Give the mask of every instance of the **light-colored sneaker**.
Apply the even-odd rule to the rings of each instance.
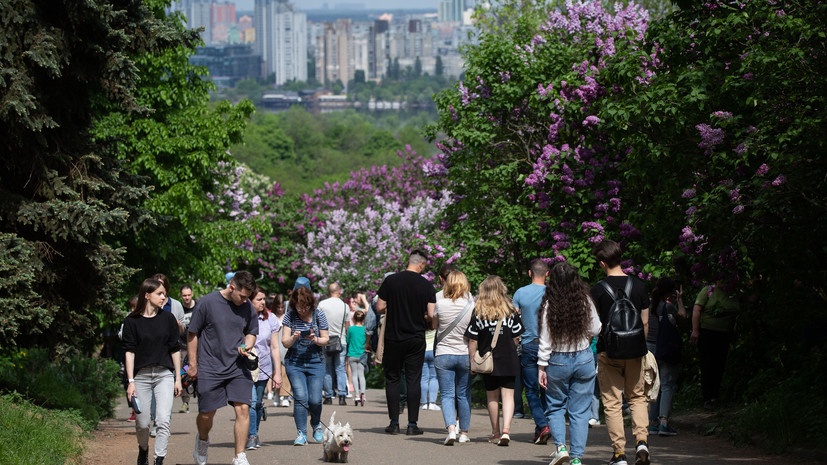
[[[153,423],[153,425],[150,431],[150,436],[154,438],[157,436],[157,425]]]
[[[197,465],[206,465],[208,456],[208,451],[209,441],[202,441],[197,433],[196,435],[195,440],[195,445],[193,453],[193,457]]]
[[[233,465],[250,465],[246,457],[246,452],[241,452],[243,453],[239,453],[237,457],[233,459],[232,464]]]
[[[183,402],[181,408],[179,409],[179,413],[189,413],[189,407],[187,402]]]
[[[268,394],[267,392],[267,400],[273,400],[274,396],[273,392],[269,392]]]
[[[471,441],[468,435],[466,434],[461,433],[458,440],[459,443],[467,443],[471,442]]]
[[[455,431],[450,431],[445,439],[443,444],[447,446],[452,446],[456,440],[457,436]]]
[[[299,431],[298,430],[296,439],[294,441],[293,445],[296,446],[303,446],[307,445],[307,438],[304,432]]]
[[[571,465],[582,465],[581,459],[579,458],[572,458],[570,462]]]
[[[600,419],[596,419],[592,418],[593,419],[589,419],[588,423],[589,427],[598,426],[601,424],[599,420]]]
[[[313,428],[313,438],[315,442],[320,443],[323,441],[323,428],[321,423],[320,423]]]
[[[426,403],[421,403],[419,408],[421,409],[419,410],[428,410],[428,404]]]
[[[566,445],[565,444],[557,446],[557,451],[552,455],[552,459],[549,465],[558,465],[567,462],[569,462],[570,458]]]
[[[435,411],[441,411],[441,410],[440,406],[435,403],[429,403],[428,406],[428,410]]]
[[[285,397],[281,399],[280,404],[281,407],[290,407],[291,404],[290,403],[289,399],[286,397]]]

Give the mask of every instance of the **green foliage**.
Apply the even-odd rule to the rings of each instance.
[[[0,397],[0,463],[11,465],[60,465],[80,463],[83,450],[83,442],[86,436],[83,430],[89,425],[73,411],[50,410],[34,405],[17,394],[11,394]]]
[[[65,359],[53,361],[45,349],[29,349],[0,355],[0,390],[7,393],[17,392],[36,404],[46,408],[64,410],[76,410],[89,427],[94,427],[98,422],[114,414],[114,401],[123,391],[120,385],[119,366],[116,362],[106,359],[97,359],[75,356]]]
[[[13,326],[2,331],[3,347],[23,343],[53,347],[60,352],[91,350],[99,312],[114,306],[113,299],[132,270],[123,264],[124,250],[110,243],[107,239],[130,230],[148,219],[139,207],[149,191],[142,180],[127,173],[122,162],[111,155],[107,147],[89,138],[90,123],[100,101],[124,112],[141,111],[134,92],[139,77],[134,57],[169,45],[176,33],[175,28],[155,16],[141,0],[105,3],[50,2],[48,8],[31,0],[16,0],[0,3],[0,150],[4,155],[0,168],[0,230],[10,249],[4,253],[1,268],[6,276],[20,276],[24,299],[7,299],[2,322]],[[34,318],[27,321],[24,334],[16,329],[21,316],[34,310]],[[42,309],[61,318],[42,316]]]
[[[249,225],[219,215],[219,205],[209,200],[208,194],[217,194],[222,186],[219,165],[235,162],[227,150],[230,144],[240,142],[247,120],[254,110],[252,103],[244,99],[235,107],[225,100],[209,109],[209,91],[213,89],[212,83],[204,78],[207,69],[191,66],[188,60],[199,40],[185,29],[180,17],[168,17],[167,22],[176,32],[176,43],[153,53],[136,56],[135,63],[139,68],[138,85],[134,93],[135,103],[149,110],[141,113],[128,113],[105,104],[95,122],[94,139],[110,145],[114,156],[123,161],[131,173],[144,179],[153,192],[141,205],[151,217],[131,234],[118,237],[119,243],[127,248],[126,262],[143,272],[133,278],[137,283],[147,275],[161,271],[177,282],[222,282],[223,266],[238,255],[236,244],[249,234]],[[167,2],[155,2],[153,6],[156,16],[164,17],[163,8]],[[255,84],[243,81],[241,87]]]
[[[418,117],[403,125],[397,117],[394,121],[388,121],[378,116],[373,120],[370,115],[351,110],[317,115],[311,114],[302,108],[295,106],[282,113],[260,113],[252,119],[245,134],[244,143],[232,146],[231,151],[237,160],[249,166],[252,170],[278,182],[289,194],[308,193],[323,186],[325,182],[344,181],[350,172],[365,166],[376,165],[398,165],[400,159],[395,154],[400,145],[408,144],[427,153],[433,151],[413,127],[426,120],[426,116]]]

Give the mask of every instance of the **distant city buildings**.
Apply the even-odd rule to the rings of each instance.
[[[255,0],[254,11],[237,18],[235,4],[230,1],[200,0],[176,0],[169,9],[181,12],[187,19],[187,27],[200,29],[206,47],[200,48],[194,61],[208,67],[213,78],[223,76],[222,84],[233,83],[239,79],[239,73],[250,71],[248,77],[269,77],[278,85],[295,80],[304,81],[312,78],[329,87],[338,82],[345,86],[356,78],[365,80],[400,79],[408,73],[433,75],[439,71],[446,76],[460,77],[464,64],[458,49],[469,37],[472,0],[440,0],[438,11],[424,14],[384,14],[370,21],[358,21],[345,17],[330,21],[308,21],[307,13],[297,10],[296,4],[283,0]],[[343,6],[353,9],[365,6],[336,4],[337,9]],[[251,48],[232,48],[237,44],[250,44]],[[258,72],[251,69],[256,62],[259,67]]]
[[[276,84],[280,85],[292,80],[301,81],[307,80],[307,61],[308,57],[307,36],[307,18],[305,13],[296,11],[294,4],[281,0],[256,0],[254,18],[256,32],[255,37],[255,51],[262,56],[265,76],[274,75]]]

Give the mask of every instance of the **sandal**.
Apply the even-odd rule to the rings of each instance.
[[[504,430],[497,443],[498,446],[508,446],[510,441],[510,436],[508,432],[509,431]]]
[[[501,435],[500,433],[494,433],[496,434],[491,434],[488,438],[488,442],[494,444],[498,444],[500,439]]]

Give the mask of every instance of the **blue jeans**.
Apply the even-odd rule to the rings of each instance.
[[[258,434],[259,425],[263,414],[263,394],[269,379],[265,377],[265,379],[254,382],[252,392],[251,407],[249,411],[250,413],[250,422],[248,436],[254,436]]]
[[[588,423],[596,374],[592,350],[588,348],[577,352],[552,352],[549,361],[548,365],[545,369],[547,377],[547,386],[546,395],[548,424],[556,446],[566,444],[566,410],[569,416],[569,430],[571,438],[571,457],[583,458],[588,435]]]
[[[434,355],[434,350],[425,351],[425,357],[422,370],[420,404],[435,403],[437,398],[438,386],[437,376],[435,368]]]
[[[458,413],[460,431],[469,431],[471,416],[469,391],[471,378],[470,373],[470,361],[468,355],[440,355],[435,358],[434,364],[440,393],[442,413],[446,427],[455,425]],[[457,404],[458,410],[454,409]]]
[[[315,358],[304,360],[285,358],[285,370],[291,384],[294,401],[294,420],[298,431],[307,434],[307,414],[309,409],[311,419],[311,426],[315,426],[321,423],[323,381],[325,377],[325,364],[323,360]]]
[[[346,348],[342,352],[335,354],[325,354],[324,394],[325,399],[334,397],[333,384],[333,377],[336,376],[336,394],[343,396],[348,394],[347,378],[345,362],[346,358]]]
[[[522,381],[526,396],[533,419],[535,423],[535,434],[539,432],[548,425],[548,421],[546,417],[546,398],[545,391],[539,388],[538,379],[538,342],[530,342],[522,345],[522,354],[520,358]]]
[[[649,404],[649,417],[650,423],[657,423],[660,417],[669,418],[671,411],[673,397],[677,387],[677,380],[680,369],[680,364],[658,360],[658,375],[660,379],[660,389],[658,397],[656,401]],[[655,353],[655,344],[650,342],[646,342],[650,352]]]
[[[597,378],[595,380],[593,394],[591,405],[590,419],[600,420],[599,419],[600,393],[599,388],[599,384]],[[593,352],[594,365],[596,369],[597,366],[597,354]]]

